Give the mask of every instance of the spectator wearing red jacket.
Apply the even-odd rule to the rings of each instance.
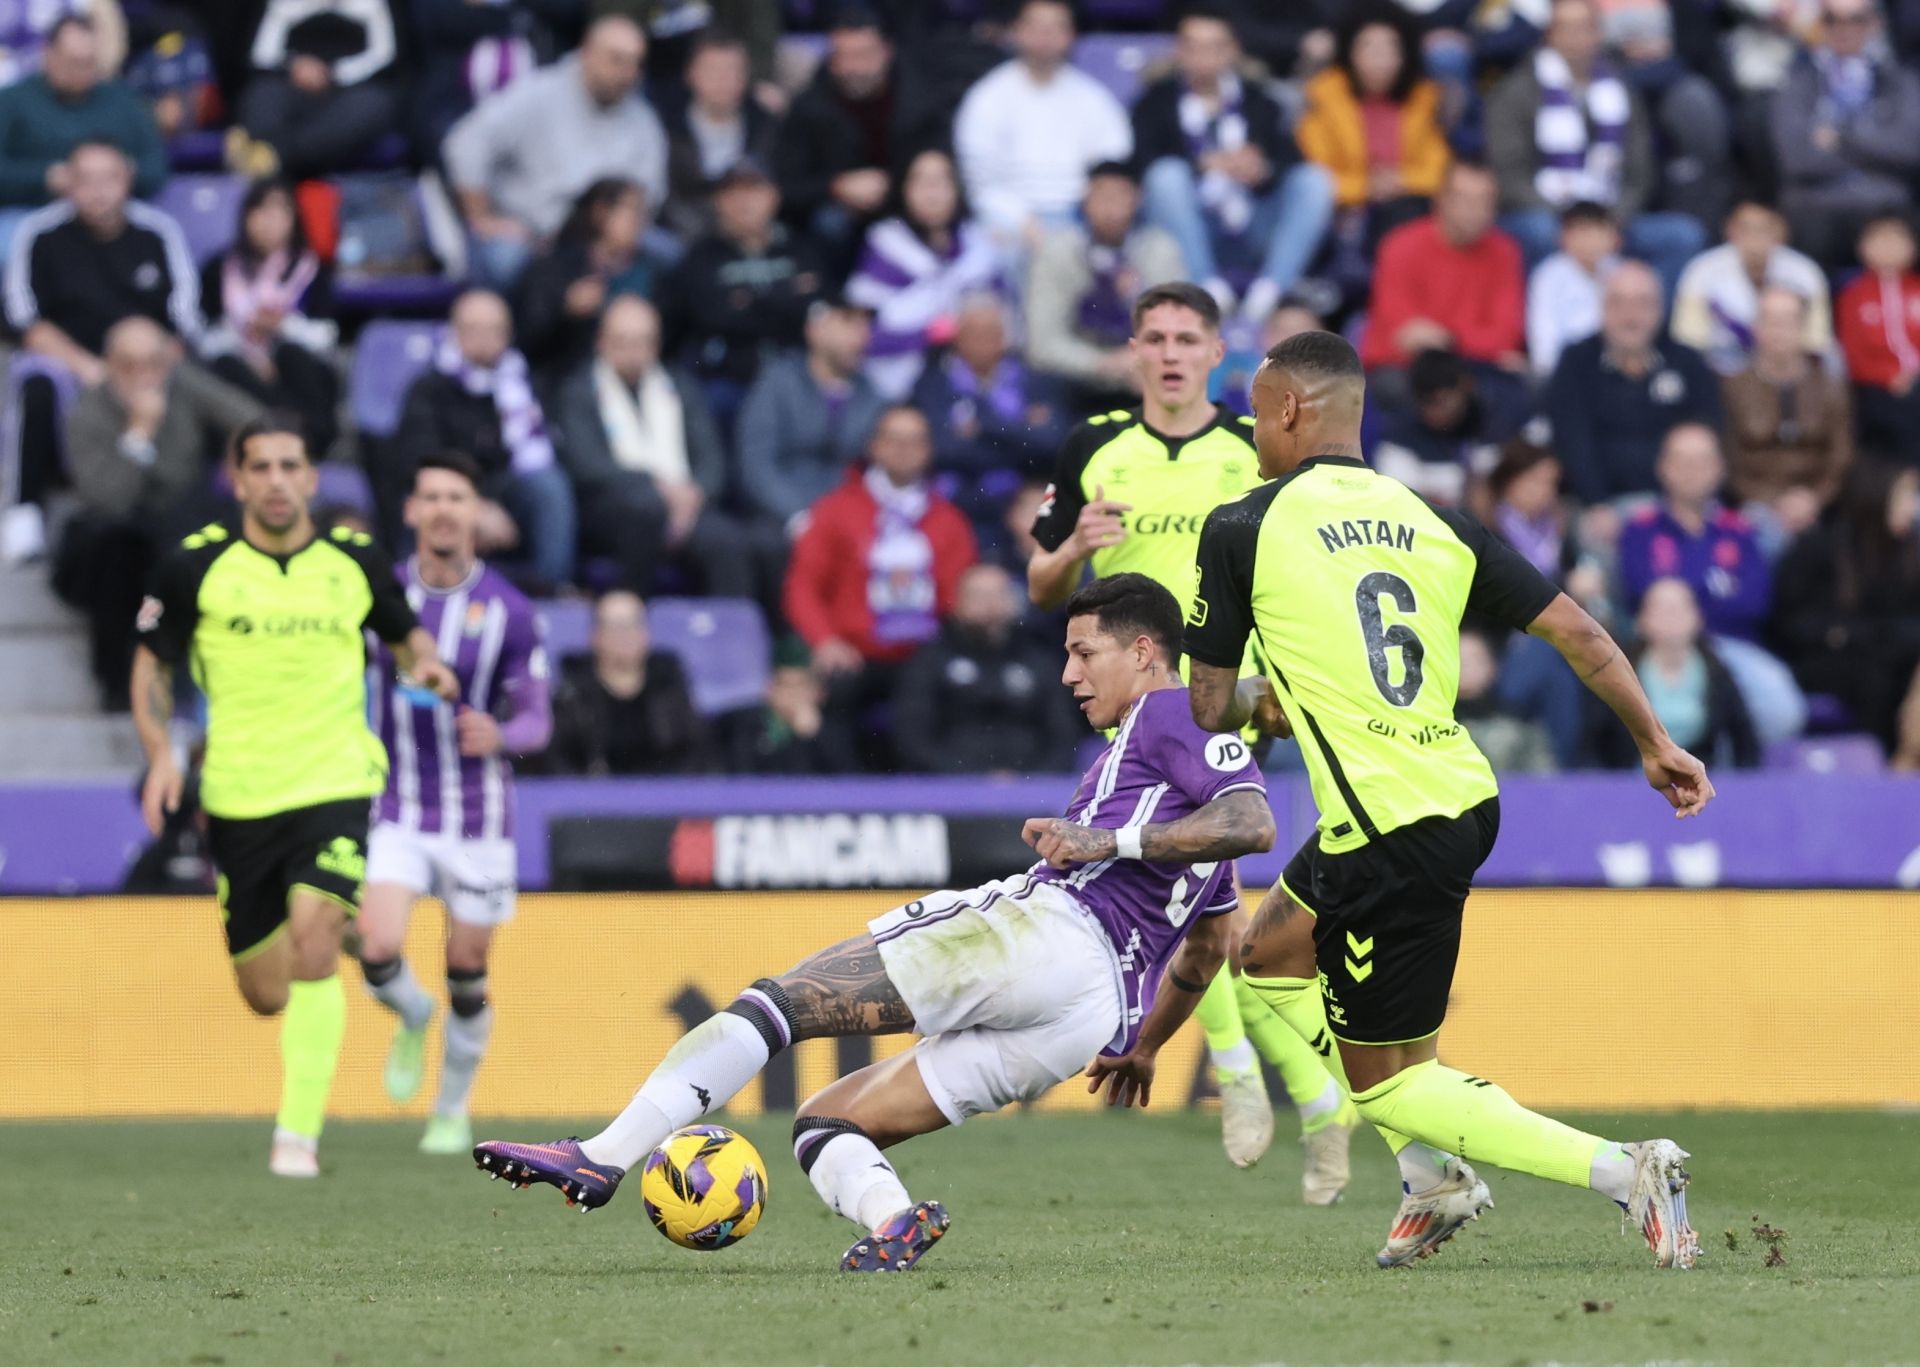
[[[1447,350],[1470,362],[1484,394],[1496,408],[1525,416],[1525,275],[1520,250],[1511,238],[1494,226],[1499,184],[1484,165],[1458,160],[1449,167],[1432,215],[1405,225],[1386,235],[1375,263],[1371,309],[1361,353],[1370,373],[1372,397],[1388,407],[1404,407],[1407,399],[1406,370],[1415,354],[1432,349]]]
[[[890,749],[867,723],[869,713],[893,692],[900,666],[939,631],[954,602],[960,574],[977,560],[976,540],[962,512],[931,488],[932,440],[927,418],[913,407],[899,404],[884,411],[868,444],[866,466],[851,468],[844,484],[816,501],[795,544],[785,584],[784,605],[788,621],[810,647],[813,667],[828,686],[823,727],[836,731],[834,750],[855,749],[870,766],[887,767]]]
[[[1838,336],[1855,389],[1856,411],[1864,442],[1903,457],[1920,441],[1920,393],[1916,393],[1916,379],[1920,377],[1920,273],[1915,272],[1916,246],[1913,230],[1903,215],[1882,215],[1871,220],[1863,227],[1857,248],[1864,270],[1840,294],[1836,306]]]

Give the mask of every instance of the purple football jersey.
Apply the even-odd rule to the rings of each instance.
[[[1205,732],[1192,720],[1187,689],[1170,687],[1145,694],[1125,716],[1113,740],[1082,779],[1066,813],[1068,819],[1089,827],[1117,829],[1178,821],[1226,792],[1244,789],[1265,793],[1265,781],[1245,741],[1239,736]],[[1032,876],[1059,885],[1086,907],[1106,932],[1119,958],[1125,986],[1125,1025],[1107,1052],[1123,1053],[1131,1048],[1154,996],[1161,971],[1197,916],[1221,915],[1237,907],[1232,861],[1192,865],[1115,859],[1061,871],[1039,862]]]
[[[380,653],[381,687],[370,691],[377,714],[377,730],[391,757],[387,785],[376,804],[376,820],[424,832],[456,835],[463,839],[511,837],[513,829],[511,767],[504,755],[465,758],[458,753],[455,719],[460,706],[507,717],[544,705],[548,671],[541,626],[528,600],[499,573],[479,561],[463,583],[452,589],[434,589],[421,581],[416,562],[410,559],[397,572],[422,627],[435,638],[440,656],[455,671],[461,687],[458,707],[397,681],[393,659],[383,648]]]

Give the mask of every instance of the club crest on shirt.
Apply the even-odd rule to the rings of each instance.
[[[469,637],[474,637],[480,634],[484,626],[487,610],[486,603],[479,601],[470,601],[467,606],[463,626],[463,634]]]

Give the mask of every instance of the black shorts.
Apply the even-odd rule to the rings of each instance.
[[[1333,855],[1320,851],[1317,833],[1296,853],[1281,875],[1286,892],[1316,917],[1314,936],[1319,976],[1330,1030],[1338,1038],[1360,1044],[1401,1044],[1436,1034],[1444,1019],[1459,947],[1464,904],[1475,873],[1493,848],[1499,825],[1498,798],[1490,798],[1457,817],[1429,817],[1376,837],[1358,849]]]
[[[217,871],[217,891],[231,956],[240,961],[263,949],[286,923],[290,896],[296,888],[306,888],[340,904],[350,916],[358,913],[372,803],[365,797],[304,807],[257,819],[225,819],[208,815],[209,848]]]

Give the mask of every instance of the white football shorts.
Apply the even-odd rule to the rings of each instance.
[[[453,919],[474,926],[497,926],[513,919],[517,888],[517,861],[513,842],[505,837],[464,839],[456,835],[425,832],[385,822],[376,824],[369,836],[366,883],[396,883],[419,894],[439,897]]]
[[[917,1066],[936,1104],[951,1123],[1038,1096],[1079,1071],[1120,1031],[1124,1000],[1119,963],[1108,938],[1092,915],[1061,887],[1022,874],[965,891],[940,891],[889,912],[868,924],[890,979],[912,1013],[922,1039],[915,1052]]]

